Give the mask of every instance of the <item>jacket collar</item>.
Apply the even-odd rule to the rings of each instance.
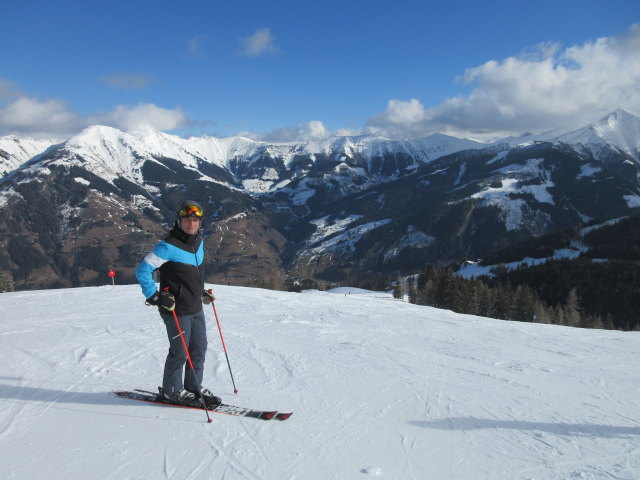
[[[176,225],[170,231],[168,236],[176,238],[182,242],[190,246],[195,245],[198,238],[200,234],[197,233],[193,235],[188,234],[181,229]]]

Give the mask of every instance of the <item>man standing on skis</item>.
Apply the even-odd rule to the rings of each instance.
[[[164,368],[163,385],[159,389],[159,396],[168,402],[190,405],[198,405],[200,392],[208,406],[218,405],[221,401],[207,389],[202,389],[202,383],[207,342],[205,318],[202,306],[203,302],[209,304],[214,298],[212,294],[204,289],[204,251],[203,240],[199,234],[203,215],[203,208],[198,202],[187,200],[179,206],[174,227],[164,239],[155,245],[153,249],[136,268],[136,275],[148,304],[156,306],[165,325],[170,345]],[[194,368],[185,367],[187,356],[174,317],[174,312],[177,316]],[[152,275],[156,269],[160,274],[160,288],[157,289]]]

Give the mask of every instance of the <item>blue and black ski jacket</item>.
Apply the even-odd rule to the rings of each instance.
[[[146,299],[152,297],[157,291],[153,276],[155,269],[160,271],[160,291],[163,291],[167,286],[176,299],[176,314],[181,315],[197,314],[202,308],[202,294],[204,290],[204,248],[202,238],[198,235],[188,235],[176,226],[170,231],[168,236],[157,244],[138,266],[136,270],[136,275]]]

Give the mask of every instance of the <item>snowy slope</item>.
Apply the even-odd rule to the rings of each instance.
[[[140,171],[143,164],[148,160],[153,160],[159,158],[171,158],[177,160],[187,168],[196,169],[198,160],[206,160],[224,167],[224,156],[227,150],[221,142],[214,138],[186,139],[156,131],[147,131],[134,134],[126,133],[110,127],[100,126],[92,126],[67,141],[64,146],[66,151],[81,158],[85,161],[89,161],[93,172],[98,174],[102,178],[110,181],[121,175],[141,183],[144,181]]]
[[[630,114],[622,109],[618,109],[596,123],[572,132],[557,137],[552,141],[558,141],[582,148],[598,157],[600,152],[604,150],[606,146],[612,146],[632,156],[635,160],[640,161],[640,118]]]
[[[120,175],[139,181],[143,180],[139,171],[142,164],[148,159],[169,158],[177,160],[189,168],[197,168],[197,161],[204,161],[232,171],[234,162],[249,166],[265,153],[274,158],[281,159],[286,167],[301,154],[313,157],[317,154],[332,156],[364,156],[369,163],[375,157],[402,155],[410,156],[417,162],[426,162],[460,150],[485,147],[482,143],[441,135],[436,135],[413,141],[399,141],[376,137],[329,137],[323,140],[276,143],[265,143],[241,137],[216,138],[212,137],[193,137],[187,139],[156,131],[124,132],[111,127],[96,125],[87,128],[59,145],[63,154],[58,155],[58,161],[68,163],[76,158],[82,159],[80,163],[89,162],[88,168],[108,182]],[[5,150],[9,158],[0,165],[7,172],[16,168],[26,161],[58,142],[53,140],[38,140],[10,136],[0,138],[0,149]]]
[[[48,148],[59,142],[59,140],[51,139],[38,139],[27,137],[19,137],[14,135],[0,137],[0,178],[21,165],[35,156],[42,153]]]
[[[55,144],[59,144],[56,151],[40,165],[33,164],[33,173],[37,173],[37,167],[45,170],[52,158],[59,163],[86,168],[111,183],[119,175],[140,184],[145,182],[140,168],[147,161],[176,160],[188,169],[199,172],[203,163],[214,165],[235,179],[234,188],[241,183],[246,191],[257,194],[281,189],[300,175],[308,175],[314,164],[321,170],[326,167],[317,165],[317,160],[339,162],[335,172],[323,170],[326,179],[345,186],[347,190],[356,183],[362,186],[393,180],[412,173],[420,166],[459,151],[521,146],[537,142],[560,142],[580,151],[591,153],[597,158],[606,158],[612,146],[640,161],[640,118],[618,109],[597,123],[563,134],[551,131],[538,135],[527,134],[500,140],[490,145],[440,134],[417,139],[399,140],[371,136],[329,137],[321,139],[303,139],[295,142],[267,143],[240,137],[219,138],[209,137],[184,138],[151,130],[128,133],[106,126],[91,126],[64,142],[14,137],[0,137],[0,176],[8,173]],[[301,157],[306,157],[310,161],[301,169]]]
[[[636,160],[640,161],[640,118],[622,109],[617,109],[597,122],[580,128],[556,129],[537,134],[526,133],[518,137],[508,137],[493,142],[494,145],[505,144],[512,147],[529,145],[536,142],[559,142],[569,145],[578,150],[582,150],[590,153],[600,159],[607,148],[613,147],[631,156]]]
[[[402,303],[386,294],[346,289],[298,294],[215,285],[218,310],[239,394],[234,395],[211,310],[207,311],[210,340],[204,383],[231,404],[295,411],[287,422],[265,422],[213,414],[214,424],[207,424],[203,412],[147,405],[112,397],[110,390],[131,387],[155,388],[159,381],[167,345],[164,328],[153,308],[144,307],[137,285],[10,293],[0,293],[0,457],[4,479],[96,479],[351,479],[375,477],[393,479],[633,479],[640,470],[640,429],[638,425],[637,390],[640,361],[637,333],[570,329],[563,327],[497,321]]]

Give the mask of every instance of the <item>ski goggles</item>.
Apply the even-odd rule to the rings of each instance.
[[[179,217],[192,217],[194,216],[200,218],[203,216],[203,211],[201,207],[194,205],[188,205],[181,209],[178,213]]]

